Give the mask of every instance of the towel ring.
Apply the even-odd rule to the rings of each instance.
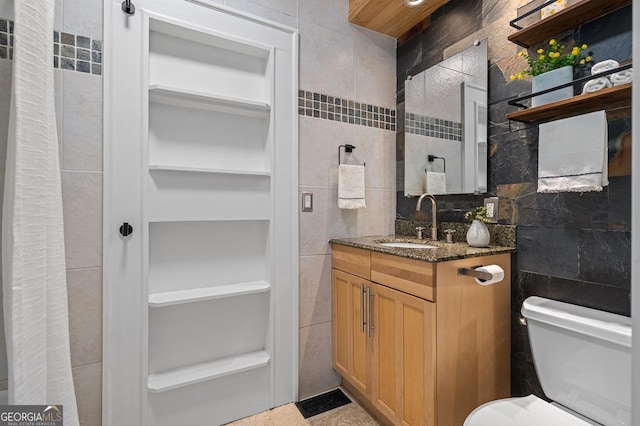
[[[340,166],[341,162],[341,149],[344,148],[346,154],[347,153],[352,153],[353,149],[357,148],[356,147],[350,144],[345,144],[347,145],[339,145],[338,152],[338,163]]]
[[[341,149],[344,148],[346,154],[347,153],[352,153],[352,151],[356,148],[354,145],[348,144],[344,144],[346,145],[339,145],[338,152],[338,165],[342,164],[341,163]],[[366,163],[363,163],[364,166],[366,166]]]
[[[430,162],[434,162],[436,158],[437,159],[441,159],[443,162],[443,173],[446,173],[446,159],[443,157],[441,157],[433,155],[428,155],[427,159],[429,163]]]

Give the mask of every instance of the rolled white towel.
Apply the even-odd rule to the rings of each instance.
[[[591,70],[591,74],[593,75],[607,71],[616,68],[620,66],[618,62],[610,59],[611,60],[607,60],[599,62],[593,65],[592,69]]]
[[[608,78],[604,77],[600,77],[589,81],[586,83],[583,89],[583,94],[595,92],[607,88],[612,87],[612,83]]]
[[[611,75],[609,77],[610,80],[614,86],[620,85],[632,82],[633,78],[633,71],[632,69],[628,69]]]

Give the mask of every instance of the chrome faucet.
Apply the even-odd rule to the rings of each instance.
[[[416,211],[421,211],[422,203],[425,197],[431,201],[432,222],[431,233],[431,241],[437,241],[437,211],[436,200],[434,196],[430,194],[425,193],[420,196],[417,202]]]

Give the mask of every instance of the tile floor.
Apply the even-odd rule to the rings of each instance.
[[[289,404],[249,417],[245,418],[229,424],[226,426],[305,426],[309,425],[318,426],[368,426],[381,425],[374,419],[343,389],[342,390],[353,402],[337,408],[306,419],[304,419],[297,408],[294,404]]]

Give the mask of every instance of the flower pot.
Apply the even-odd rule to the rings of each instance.
[[[490,241],[490,235],[485,223],[479,220],[473,220],[473,221],[468,231],[466,236],[467,242],[471,247],[487,247]]]
[[[564,84],[569,83],[573,80],[573,67],[571,65],[553,70],[533,77],[532,84],[532,94]],[[556,90],[546,94],[534,97],[531,100],[531,106],[534,107],[553,102],[565,99],[570,98],[574,95],[574,88],[571,86],[565,88]]]

